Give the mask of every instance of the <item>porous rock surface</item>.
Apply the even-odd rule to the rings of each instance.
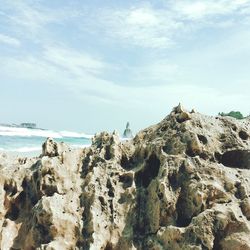
[[[86,249],[99,250],[125,249],[173,250],[178,249],[191,250],[207,249],[246,250],[250,248],[250,121],[246,119],[241,121],[227,117],[208,117],[195,112],[187,112],[179,105],[161,122],[138,133],[133,140],[120,142],[118,134],[100,133],[94,137],[91,147],[72,150],[64,144],[60,145],[49,138],[43,146],[42,156],[31,158],[21,158],[0,154],[0,249],[40,249],[47,250]]]

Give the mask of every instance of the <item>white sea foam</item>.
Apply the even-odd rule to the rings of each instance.
[[[71,144],[73,145],[69,145],[73,148],[82,148],[89,147],[92,145],[90,144],[81,145],[77,144]]]
[[[3,136],[20,136],[29,137],[33,136],[42,137],[63,138],[63,137],[80,138],[86,138],[88,139],[92,137],[92,135],[87,135],[83,133],[79,133],[75,132],[67,131],[56,132],[51,130],[33,129],[23,128],[14,127],[10,127],[0,126],[0,135]]]
[[[23,153],[30,152],[41,151],[41,147],[19,147],[21,148],[6,149],[0,148],[0,151],[11,152],[18,152]]]
[[[129,141],[133,139],[133,138],[120,137],[120,141]]]
[[[88,135],[84,133],[80,133],[68,131],[60,131],[59,134],[63,137],[79,138],[86,138],[90,139],[94,136],[92,135]]]
[[[18,152],[22,153],[29,152],[41,151],[41,147],[23,147],[19,148],[10,150],[12,152]]]

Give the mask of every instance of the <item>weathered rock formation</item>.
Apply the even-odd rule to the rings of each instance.
[[[250,121],[224,117],[209,117],[193,112],[187,112],[179,105],[161,122],[138,133],[133,140],[121,142],[117,134],[99,133],[93,139],[92,146],[84,149],[72,150],[64,145],[60,145],[49,139],[44,143],[42,156],[35,158],[12,158],[4,154],[0,154],[0,249],[39,249],[43,250],[98,249],[108,250],[115,249],[147,249],[156,250],[167,249],[171,250],[180,249],[207,249],[246,250],[250,248]]]

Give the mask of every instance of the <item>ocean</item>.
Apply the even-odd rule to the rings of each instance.
[[[91,141],[92,135],[88,135],[83,133],[79,133],[68,131],[60,131],[60,132],[49,130],[24,128],[16,127],[0,126],[0,152],[5,152],[10,153],[15,155],[26,156],[37,156],[41,154],[43,141],[44,142],[47,137],[52,137],[55,141],[60,142],[64,142],[72,148],[82,148],[90,145]]]

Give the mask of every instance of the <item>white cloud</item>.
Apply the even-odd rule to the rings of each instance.
[[[65,23],[69,19],[79,15],[78,11],[63,6],[60,8],[51,9],[53,8],[47,8],[39,1],[33,1],[35,0],[27,1],[22,0],[18,1],[12,1],[4,0],[0,7],[0,17],[2,16],[1,22],[6,23],[9,29],[21,35],[26,38],[34,40],[34,39],[41,40],[48,40],[50,29],[48,25],[53,24],[61,24]]]
[[[51,15],[50,15],[43,10],[41,8],[40,10],[35,8],[33,4],[32,8],[31,5],[26,2],[22,1],[5,1],[5,5],[3,6],[2,7],[2,11],[1,15],[5,17],[6,21],[9,22],[9,25],[17,26],[18,28],[22,27],[29,30],[29,32],[33,32],[32,33],[36,31],[44,25],[56,19]]]
[[[9,79],[15,79],[19,81],[25,80],[30,81],[34,83],[44,81],[48,84],[49,83],[55,82],[62,77],[67,77],[63,71],[58,71],[58,69],[52,65],[47,63],[44,61],[37,58],[33,56],[28,56],[20,58],[8,57],[0,57],[1,75],[3,78],[6,77]]]
[[[9,35],[0,34],[0,43],[2,43],[16,47],[18,47],[22,44],[21,43],[18,39],[8,36]]]
[[[242,35],[242,30],[246,30],[250,22],[247,18],[250,12],[249,0],[206,0],[202,1],[192,0],[167,0],[165,6],[160,9],[152,2],[151,6],[142,1],[133,1],[133,8],[129,3],[117,8],[107,6],[98,9],[96,5],[89,4],[83,5],[79,0],[79,11],[70,9],[71,4],[66,1],[64,7],[57,9],[45,7],[51,5],[42,1],[26,0],[14,1],[4,0],[1,5],[0,22],[8,33],[0,36],[0,42],[14,46],[20,46],[16,53],[0,55],[0,67],[1,83],[12,86],[29,86],[22,91],[36,95],[31,86],[37,84],[42,90],[47,91],[49,84],[54,84],[53,89],[61,89],[72,97],[69,102],[76,103],[81,103],[84,110],[96,110],[90,115],[98,117],[103,115],[103,120],[107,120],[105,112],[110,113],[110,122],[120,116],[122,120],[126,115],[132,115],[140,125],[146,116],[152,123],[152,118],[180,101],[201,111],[211,113],[227,109],[241,109],[244,113],[249,105],[248,82],[248,46],[249,34]],[[211,28],[220,29],[220,27],[229,28],[223,30],[223,34],[216,37]],[[20,41],[10,35],[20,38],[24,47],[20,45]],[[87,53],[93,49],[97,49],[95,54]],[[82,12],[82,7],[88,10]],[[145,49],[136,51],[139,47]],[[234,37],[233,42],[228,38]],[[202,29],[201,33],[194,33]],[[171,52],[172,45],[176,45]],[[88,32],[79,32],[83,29]],[[209,32],[205,29],[209,26]],[[244,23],[243,27],[239,26]]]
[[[160,24],[160,19],[158,15],[152,9],[146,8],[140,8],[138,9],[133,9],[127,13],[125,22],[128,24],[133,25],[137,25],[143,27],[152,27],[156,26]]]
[[[166,48],[171,46],[173,33],[177,29],[181,28],[182,24],[178,20],[174,20],[166,11],[157,10],[152,8],[149,6],[144,6],[140,7],[136,7],[125,9],[108,9],[104,10],[94,18],[95,22],[94,26],[99,25],[99,31],[104,32],[105,34],[113,39],[117,39],[125,45],[134,45],[143,47],[148,48]]]
[[[185,81],[177,84],[176,81],[164,85],[137,86],[133,85],[134,80],[132,76],[126,86],[117,85],[112,81],[105,80],[91,71],[81,70],[75,72],[75,68],[84,67],[86,61],[83,62],[75,59],[69,65],[63,60],[53,55],[49,61],[45,53],[37,57],[33,56],[29,56],[21,58],[0,58],[0,68],[2,79],[6,77],[13,82],[27,82],[35,84],[53,84],[59,89],[65,89],[72,93],[74,98],[73,102],[79,101],[83,106],[85,110],[91,110],[93,106],[97,111],[96,116],[103,115],[101,110],[108,113],[112,120],[111,112],[117,117],[121,116],[132,117],[130,118],[139,127],[147,125],[144,123],[147,119],[149,124],[157,121],[167,113],[169,108],[181,102],[189,108],[196,107],[199,111],[213,114],[218,111],[227,109],[238,109],[245,113],[248,112],[246,104],[249,98],[247,90],[243,93],[236,93],[233,91],[226,93],[223,88],[215,88],[207,87],[206,84],[191,84]],[[141,69],[146,78],[151,75],[151,77],[160,78],[169,70],[169,73],[178,69],[166,61],[157,61],[154,66],[149,64]],[[100,71],[107,69],[101,64],[93,62],[91,67]],[[145,69],[153,69],[147,76]],[[122,114],[118,112],[128,112],[128,114]],[[209,99],[209,106],[206,104]],[[235,103],[230,101],[235,99]],[[145,120],[140,118],[145,116]],[[64,53],[75,54],[71,52]]]
[[[228,94],[224,94],[218,90],[217,90],[203,86],[186,84],[181,83],[177,85],[175,82],[163,85],[147,86],[135,86],[131,84],[124,86],[118,85],[111,81],[105,80],[91,73],[84,70],[80,72],[77,72],[77,77],[72,77],[71,70],[66,70],[60,65],[52,63],[41,58],[29,57],[20,59],[6,58],[1,58],[1,76],[6,76],[10,79],[15,79],[29,81],[39,84],[44,81],[48,84],[52,84],[58,86],[58,88],[66,88],[73,92],[78,99],[94,101],[97,100],[104,103],[109,103],[113,105],[123,106],[125,102],[131,108],[136,106],[141,107],[145,106],[146,111],[151,105],[158,106],[166,101],[166,98],[173,105],[180,101],[196,106],[206,100],[214,99],[216,101],[225,99],[226,102]],[[162,62],[158,62],[163,66],[158,72],[149,73],[150,77],[160,78],[168,70],[165,70],[172,67],[172,66]],[[241,96],[241,100],[244,100],[246,94]],[[235,95],[236,100],[240,99]],[[133,82],[135,80],[131,79],[129,80]],[[56,61],[61,64],[60,60]],[[159,70],[157,66],[155,70]]]
[[[86,53],[73,50],[73,49],[62,47],[47,47],[40,55],[32,56],[28,55],[20,57],[0,57],[0,70],[2,78],[20,81],[29,81],[35,84],[39,84],[43,83],[48,85],[51,84],[58,86],[58,88],[65,88],[71,91],[81,99],[83,97],[88,98],[92,97],[107,101],[111,100],[116,97],[109,94],[111,89],[116,90],[120,88],[110,81],[106,80],[98,75],[112,66],[107,64],[101,60]]]
[[[57,66],[61,67],[78,76],[80,76],[84,72],[88,72],[94,74],[100,73],[103,70],[108,67],[108,65],[100,59],[95,58],[92,56],[86,53],[81,51],[77,51],[72,49],[60,47],[54,47],[56,46],[52,47],[47,47],[43,54],[45,60],[49,61]]]
[[[95,32],[104,35],[103,39],[109,38],[111,42],[119,43],[126,47],[135,46],[144,48],[163,49],[169,48],[175,44],[189,32],[194,31],[209,24],[219,27],[229,27],[233,25],[237,16],[240,23],[249,22],[250,4],[250,0],[177,0],[165,0],[165,4],[163,8],[157,8],[152,4],[143,2],[135,4],[133,7],[92,9],[86,5],[79,5],[79,10],[73,9],[69,4],[59,9],[54,9],[46,8],[38,1],[9,1],[3,0],[2,11],[0,14],[4,16],[4,21],[8,21],[12,29],[26,37],[34,39],[38,38],[43,41],[52,37],[49,24],[65,24],[77,17],[81,17],[75,25],[76,29],[80,27],[89,32]],[[218,17],[226,17],[223,20]]]
[[[130,72],[134,72],[132,73],[133,77],[133,79],[135,82],[137,81],[145,83],[140,85],[160,85],[168,83],[171,83],[176,77],[178,73],[179,68],[178,65],[166,60],[153,60],[153,61],[149,63],[143,64],[134,68],[130,68]]]
[[[149,4],[138,4],[133,7],[120,9],[108,8],[94,12],[85,28],[96,30],[111,38],[113,42],[120,42],[127,47],[132,45],[144,48],[164,49],[170,47],[177,42],[177,38],[184,36],[187,32],[191,32],[209,25],[219,28],[232,26],[236,21],[242,23],[248,18],[250,11],[250,0],[237,0],[233,1],[229,0],[178,0],[167,0],[163,8],[157,8]]]
[[[186,1],[180,0],[182,1],[174,1],[173,5],[173,11],[175,11],[180,15],[185,18],[190,19],[199,19],[216,16],[221,15],[225,15],[241,10],[245,8],[249,5],[249,1],[247,0],[236,0],[232,1],[230,0],[207,0],[199,1],[201,0],[191,1],[190,0]]]

